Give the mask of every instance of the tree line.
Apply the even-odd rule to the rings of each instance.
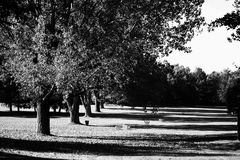
[[[154,106],[159,107],[173,105],[171,106],[186,105],[226,105],[228,102],[229,94],[237,94],[235,93],[230,93],[233,87],[238,86],[238,81],[240,78],[240,70],[234,71],[235,72],[226,69],[221,72],[213,72],[210,74],[206,74],[201,68],[197,68],[193,72],[187,67],[179,65],[172,65],[166,61],[162,62],[157,62],[157,57],[147,54],[136,60],[136,65],[130,70],[125,70],[119,78],[111,77],[114,79],[106,81],[109,82],[104,87],[98,86],[92,89],[89,93],[88,101],[90,105],[96,102],[96,110],[100,112],[100,105],[104,103],[104,102],[116,104],[134,106]],[[15,103],[17,107],[17,102],[22,103],[31,101],[31,97],[26,94],[22,89],[21,84],[18,84],[6,69],[6,73],[1,73],[2,78],[0,82],[1,86],[1,102],[9,104]],[[55,92],[55,103],[63,102],[65,98],[67,103],[73,103],[73,99],[68,100],[71,95],[64,95],[66,96],[56,94]],[[76,103],[79,105],[81,100],[84,102],[80,97],[80,101]],[[2,69],[3,65],[1,65]]]

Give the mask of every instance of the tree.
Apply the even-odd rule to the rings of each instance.
[[[200,68],[196,68],[196,69],[193,74],[194,78],[195,76],[196,83],[195,81],[196,87],[196,88],[198,95],[198,103],[202,104],[206,104],[208,102],[206,102],[208,98],[206,93],[207,89],[207,84],[206,82],[207,78],[207,74]]]
[[[240,5],[238,0],[235,0],[234,3],[236,11],[234,11],[230,13],[228,13],[221,18],[219,18],[211,23],[210,26],[210,30],[214,30],[214,28],[221,26],[225,26],[229,29],[233,29],[234,30],[234,34],[233,32],[231,36],[227,39],[231,42],[233,40],[240,41],[240,13],[239,9]],[[235,102],[238,100],[236,96],[238,95],[238,80],[234,80],[234,82],[232,82],[232,86],[230,83],[230,88],[227,90],[226,97],[227,95],[226,99],[228,106],[237,107],[236,105],[240,105],[239,104]],[[240,121],[239,108],[237,112],[238,122],[238,139],[240,139],[240,132],[239,125]],[[235,94],[232,94],[233,93]]]
[[[220,78],[220,74],[216,72],[212,72],[211,74],[207,75],[206,84],[206,92],[205,92],[207,99],[206,97],[206,102],[209,104],[215,105],[220,103],[219,95],[218,92],[220,87],[220,83],[221,79]]]
[[[54,66],[52,62],[52,56],[54,52],[56,46],[56,42],[54,38],[55,31],[50,29],[55,27],[54,17],[55,13],[52,12],[50,15],[51,19],[45,15],[49,8],[54,7],[54,3],[52,0],[51,3],[41,3],[41,5],[45,5],[45,13],[42,9],[42,14],[37,17],[29,15],[29,20],[23,23],[12,17],[14,23],[11,27],[14,40],[9,44],[10,48],[6,54],[9,58],[9,67],[17,82],[21,84],[22,88],[22,91],[26,92],[26,96],[27,95],[33,99],[33,103],[37,103],[37,118],[38,122],[37,133],[45,135],[50,135],[50,129],[49,108],[51,104],[50,99],[55,89],[55,83],[56,71]]]
[[[227,89],[225,97],[227,104],[227,105],[229,112],[236,113],[237,115],[237,119],[238,135],[238,140],[240,140],[240,78],[235,78],[237,79],[233,79],[230,83]]]
[[[229,83],[233,76],[233,73],[229,70],[223,70],[220,74],[220,78],[219,78],[220,80],[219,84],[218,95],[219,99],[222,104],[226,104],[225,96],[227,89]]]
[[[214,30],[217,27],[224,26],[228,28],[229,29],[233,29],[234,31],[231,36],[232,37],[228,37],[228,40],[231,42],[233,40],[239,41],[240,39],[240,13],[239,9],[240,5],[238,0],[235,0],[234,3],[235,8],[236,10],[230,13],[225,14],[223,17],[219,18],[214,21],[210,23],[209,28],[210,31]]]
[[[107,83],[103,83],[102,79],[107,80],[107,82],[111,81],[111,77],[114,79],[119,79],[120,75],[124,75],[126,70],[133,68],[133,66],[138,56],[140,57],[144,54],[154,53],[168,54],[171,49],[187,50],[184,45],[194,34],[194,29],[200,26],[203,19],[199,17],[200,13],[200,9],[199,7],[202,3],[202,1],[194,1],[193,3],[189,3],[186,1],[167,2],[147,1],[115,1],[109,0],[107,1],[73,1],[72,10],[76,11],[69,15],[73,24],[70,33],[72,38],[74,37],[84,45],[87,58],[79,65],[83,68],[85,67],[85,71],[80,68],[81,74],[84,72],[86,77],[88,73],[94,73],[83,83],[84,76],[79,77],[77,81],[81,84],[82,89],[86,95],[81,99],[86,101],[91,89],[96,89],[95,80],[99,81],[100,80],[101,88],[107,88]],[[75,45],[75,53],[79,48],[81,51],[82,46]],[[86,66],[86,63],[91,63],[92,66]],[[102,73],[107,73],[104,75],[106,79],[101,76]],[[76,40],[72,39],[74,44],[76,44]],[[182,8],[177,6],[179,5],[185,6]],[[184,17],[184,20],[180,21],[181,17]],[[171,10],[176,10],[176,12],[172,12]],[[85,103],[89,107],[89,103]],[[125,84],[118,84],[123,86]]]
[[[171,87],[171,92],[173,104],[177,105],[181,105],[185,104],[192,105],[196,103],[197,99],[197,92],[195,87],[196,83],[195,82],[195,78],[192,73],[191,73],[189,68],[186,68],[182,66],[176,65],[175,66],[174,64],[172,73],[169,74],[168,79],[169,82]]]

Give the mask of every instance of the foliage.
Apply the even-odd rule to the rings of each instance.
[[[40,97],[47,94],[52,85],[57,85],[61,92],[81,91],[91,88],[104,88],[105,94],[110,93],[111,88],[115,85],[119,89],[123,89],[129,81],[131,73],[142,74],[146,74],[147,80],[142,79],[140,84],[151,83],[159,79],[164,82],[165,77],[160,75],[157,67],[152,68],[150,64],[145,64],[145,55],[151,56],[161,54],[168,54],[174,49],[190,51],[183,45],[193,37],[195,30],[199,28],[204,19],[200,15],[200,10],[203,0],[195,0],[190,2],[185,0],[175,1],[115,1],[111,0],[97,1],[90,0],[84,1],[75,0],[77,1],[39,1],[35,2],[25,1],[11,1],[19,10],[22,6],[25,10],[19,14],[17,10],[5,4],[1,4],[4,9],[9,10],[2,18],[9,22],[8,26],[13,36],[13,41],[8,43],[8,52],[5,52],[9,59],[9,67],[17,82],[21,84],[25,93],[33,98]],[[147,93],[148,97],[152,94],[156,94],[155,89],[165,90],[163,84],[155,84],[156,87],[150,88],[151,93]],[[150,66],[148,70],[142,71],[134,71],[138,65],[143,65]],[[152,69],[156,77],[152,78],[149,69]]]
[[[238,78],[231,80],[227,88],[227,90],[225,96],[226,102],[229,112],[235,112],[240,109],[239,107],[240,105],[240,79],[238,76]]]
[[[39,17],[38,24],[35,29],[35,32],[33,32],[26,26],[22,26],[20,25],[15,28],[13,33],[16,40],[16,46],[12,47],[9,54],[9,67],[17,82],[20,83],[23,88],[22,92],[26,92],[27,97],[35,98],[44,95],[47,90],[55,83],[54,79],[55,73],[55,69],[54,65],[53,65],[48,62],[49,60],[47,45],[45,41],[46,37],[45,30],[44,17]]]
[[[236,10],[230,13],[225,14],[223,17],[219,18],[212,22],[209,26],[209,30],[214,30],[214,28],[222,26],[226,26],[228,29],[232,29],[234,30],[232,34],[228,39],[231,42],[233,40],[239,41],[240,39],[240,13],[239,9],[240,5],[238,0],[235,0],[234,3],[235,9]]]
[[[175,65],[173,69],[173,73],[169,75],[169,81],[171,85],[171,92],[173,104],[179,104],[177,105],[188,104],[195,104],[197,99],[197,95],[195,85],[194,77],[191,72],[190,74],[190,69],[188,68],[184,68],[183,66]]]

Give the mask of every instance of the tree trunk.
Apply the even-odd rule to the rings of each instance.
[[[95,99],[95,110],[96,112],[100,112],[100,104],[101,106],[100,100],[99,91],[97,90],[94,91]]]
[[[43,135],[50,135],[50,125],[49,108],[50,108],[46,102],[42,100],[39,100],[37,103],[37,133]]]
[[[12,103],[10,102],[8,103],[9,111],[12,112]]]
[[[237,131],[238,131],[237,135],[238,137],[237,138],[240,142],[240,109],[238,110],[237,111]]]
[[[57,108],[56,104],[53,108],[53,112],[56,113],[57,112]]]
[[[59,109],[58,112],[61,113],[62,105],[59,105]]]
[[[91,106],[89,103],[88,104],[84,104],[85,112],[85,117],[92,117]]]
[[[101,100],[100,103],[101,108],[104,109],[104,100]]]
[[[37,134],[44,135],[50,135],[50,114],[49,116],[50,104],[51,104],[49,100],[50,98],[53,94],[55,86],[53,85],[49,92],[42,98],[39,97],[35,104],[37,105]]]
[[[91,95],[87,90],[85,93],[81,95],[81,99],[83,106],[84,104],[85,112],[85,117],[91,117],[92,116],[91,107],[91,101],[90,97],[91,99]]]
[[[79,110],[80,100],[78,95],[68,95],[70,96],[66,99],[69,113],[70,115],[70,123],[75,124],[80,124],[79,117]]]
[[[17,99],[17,110],[19,113],[20,109],[20,97],[18,92]]]

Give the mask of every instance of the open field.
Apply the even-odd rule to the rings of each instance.
[[[226,109],[221,106],[169,107],[159,108],[156,114],[150,107],[145,113],[142,107],[134,107],[136,108],[109,105],[99,113],[94,113],[94,118],[89,118],[90,122],[90,126],[82,125],[70,125],[68,115],[64,113],[51,116],[51,130],[52,136],[40,136],[36,135],[36,121],[35,114],[29,111],[25,111],[21,113],[14,112],[11,114],[4,110],[6,109],[1,107],[0,116],[0,159],[105,159],[201,159],[227,159],[234,160],[240,159],[240,142],[236,140],[236,118],[226,114]],[[80,121],[84,123],[85,118],[80,117]],[[81,109],[81,117],[84,111]]]

